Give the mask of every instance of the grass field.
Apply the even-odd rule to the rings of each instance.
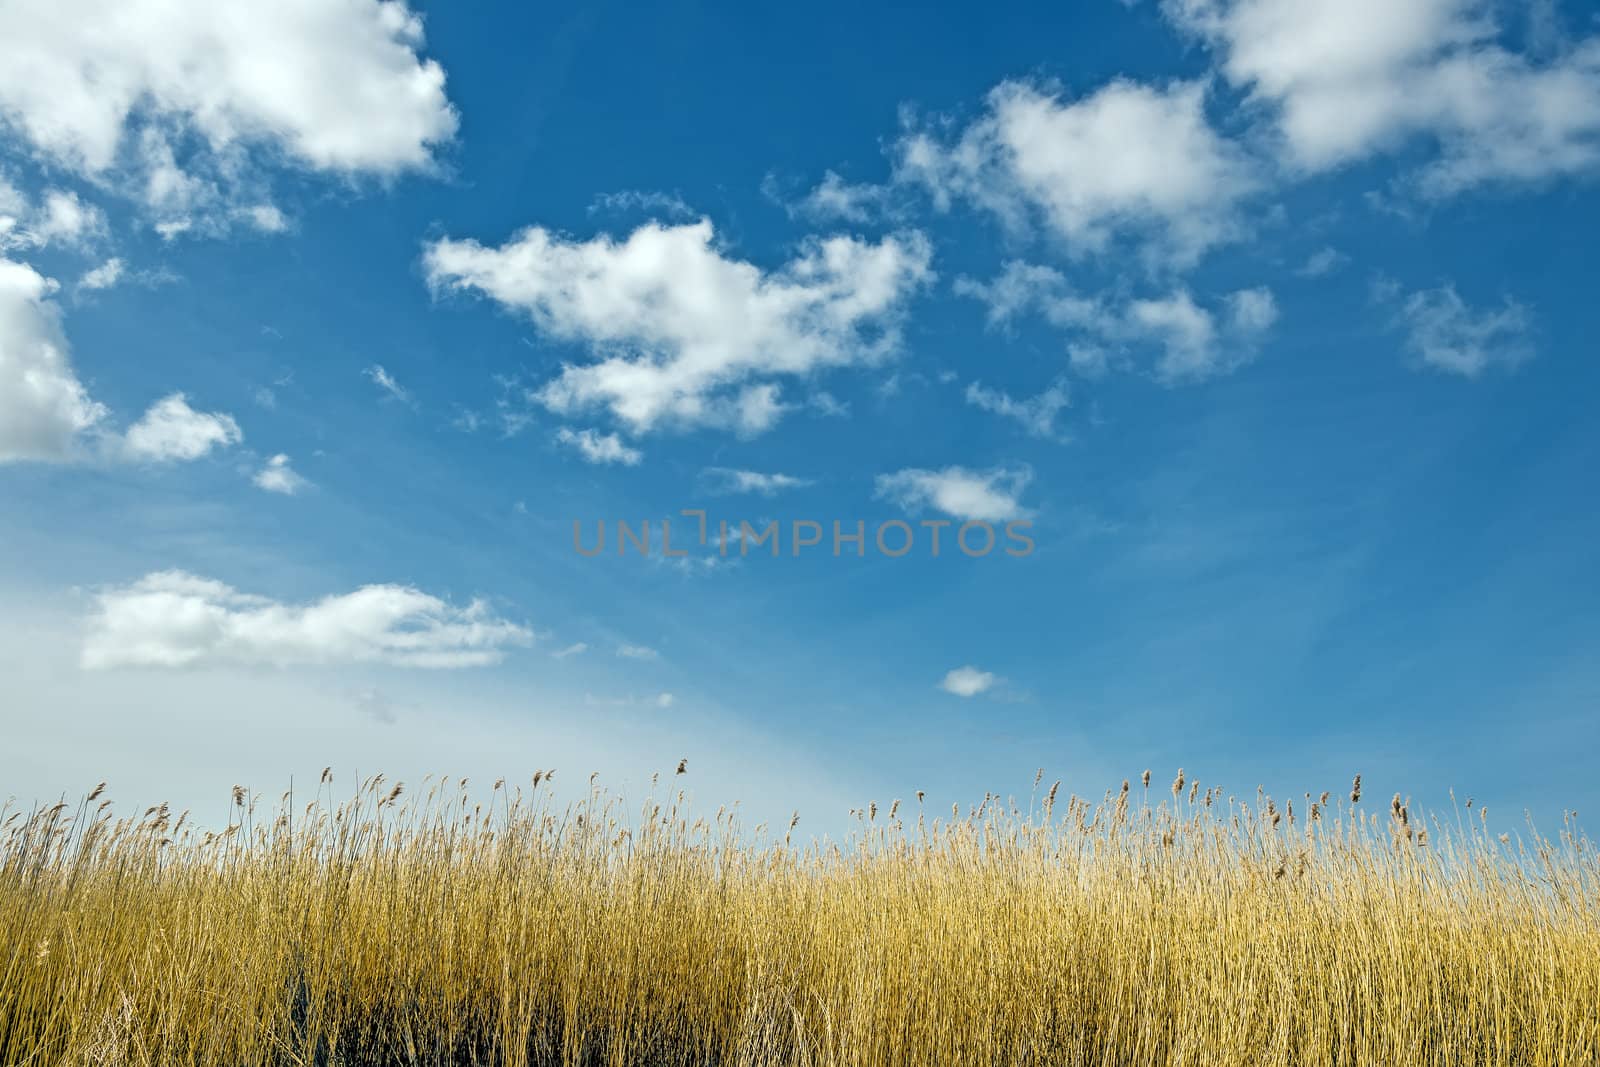
[[[695,819],[669,776],[640,808],[592,790],[585,802],[557,808],[547,776],[475,789],[449,780],[407,790],[376,777],[338,804],[326,776],[316,796],[264,804],[238,789],[227,830],[204,833],[164,807],[121,819],[97,792],[80,805],[0,815],[0,1063],[7,1064],[1005,1064],[1594,1064],[1600,1061],[1600,873],[1591,844],[1570,829],[1553,840],[1492,835],[1469,802],[1442,820],[1358,793],[1237,801],[1186,779],[1151,783],[1148,773],[1090,803],[1039,780],[1025,801],[991,797],[970,811],[927,811],[917,796],[866,810],[848,842],[819,845],[792,828],[742,828],[726,812]]]

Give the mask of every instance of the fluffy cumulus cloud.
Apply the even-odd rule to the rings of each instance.
[[[156,402],[127,432],[123,439],[123,452],[133,461],[160,463],[200,459],[214,449],[229,447],[242,441],[242,434],[236,421],[228,414],[200,412],[191,407],[183,393],[175,393]]]
[[[710,221],[679,225],[646,224],[620,241],[605,235],[578,241],[533,226],[498,248],[467,240],[439,240],[425,248],[424,267],[434,291],[473,290],[528,316],[547,336],[585,346],[591,360],[570,364],[533,394],[537,402],[562,415],[605,410],[633,434],[668,426],[714,426],[751,434],[768,430],[788,409],[781,395],[782,379],[804,377],[835,367],[879,361],[897,352],[899,317],[910,294],[931,279],[929,242],[919,233],[889,236],[875,243],[841,235],[807,242],[794,259],[773,272],[734,258],[718,247]]]
[[[602,434],[592,429],[576,431],[563,427],[554,435],[557,443],[576,452],[587,462],[593,464],[634,466],[641,462],[643,455],[641,451],[627,445],[617,433]]]
[[[911,513],[932,510],[962,521],[1006,522],[1028,518],[1032,513],[1021,504],[1021,495],[1032,479],[1032,471],[1025,467],[972,470],[956,465],[938,470],[908,469],[877,477],[874,496],[895,504]]]
[[[0,464],[21,461],[73,461],[97,456],[108,461],[163,462],[195,460],[216,449],[231,446],[243,439],[239,426],[230,415],[195,411],[181,392],[157,401],[123,436],[106,427],[109,411],[91,397],[72,366],[69,345],[60,325],[60,310],[52,298],[58,286],[27,265],[0,258]]]
[[[1179,82],[1162,88],[1118,79],[1086,97],[1068,100],[1054,87],[1014,81],[1003,82],[989,94],[986,113],[950,144],[934,133],[912,131],[898,145],[897,179],[926,185],[941,208],[958,198],[978,204],[1019,229],[1037,215],[1064,240],[1068,252],[1101,251],[1118,235],[1140,239],[1151,258],[1187,265],[1212,246],[1240,235],[1239,203],[1257,185],[1250,163],[1237,147],[1213,130],[1206,117],[1204,84]]]
[[[281,666],[380,663],[419,668],[477,667],[499,661],[508,648],[530,644],[530,630],[496,617],[485,604],[476,601],[461,609],[405,585],[373,585],[308,603],[293,604],[241,593],[225,584],[178,571],[153,573],[127,586],[99,592],[80,659],[84,668],[149,667],[177,668],[229,664]]]
[[[401,0],[235,0],[14,0],[0,6],[0,118],[44,161],[98,181],[115,178],[120,188],[146,204],[169,233],[237,218],[263,229],[282,228],[282,213],[259,201],[250,177],[252,155],[268,153],[306,169],[344,174],[388,174],[429,165],[435,147],[453,137],[458,120],[445,95],[444,73],[436,62],[421,58],[422,22]]]
[[[1400,325],[1406,331],[1408,348],[1428,367],[1474,379],[1492,367],[1514,367],[1533,355],[1529,335],[1531,324],[1528,308],[1508,298],[1498,307],[1474,308],[1464,301],[1453,286],[1447,286],[1405,294],[1392,290],[1383,295],[1398,303]]]
[[[701,482],[706,491],[716,494],[742,494],[751,493],[771,497],[784,490],[808,487],[813,484],[811,480],[788,474],[760,472],[733,468],[711,467],[702,471]]]
[[[950,670],[940,682],[940,688],[950,694],[965,698],[977,696],[992,689],[1000,680],[993,674],[969,665]]]
[[[285,454],[278,454],[271,457],[254,476],[252,481],[255,486],[265,491],[285,495],[294,495],[308,487],[310,483],[293,469],[290,457]]]
[[[1596,169],[1600,164],[1600,36],[1565,44],[1543,62],[1504,47],[1495,19],[1497,6],[1486,0],[1165,0],[1164,9],[1179,24],[1212,44],[1225,77],[1272,109],[1290,161],[1310,171],[1333,167],[1425,137],[1437,145],[1437,156],[1415,177],[1423,192],[1442,195],[1484,182],[1532,180]]]
[[[1179,287],[1159,296],[1132,299],[1082,295],[1072,289],[1064,275],[1052,268],[1012,261],[990,283],[959,278],[955,291],[986,303],[990,325],[1005,326],[1021,315],[1033,313],[1073,335],[1076,340],[1069,348],[1075,369],[1098,374],[1110,361],[1114,352],[1129,348],[1152,347],[1160,353],[1152,370],[1159,381],[1172,385],[1198,381],[1231,372],[1257,356],[1262,338],[1278,320],[1278,308],[1272,292],[1263,286],[1228,293],[1210,306],[1201,305],[1189,290]]]
[[[67,341],[61,327],[59,309],[51,298],[57,285],[27,265],[0,258],[0,463],[23,460],[62,460],[70,458],[80,449],[80,435],[99,424],[108,414],[104,406],[92,400],[72,367]]]

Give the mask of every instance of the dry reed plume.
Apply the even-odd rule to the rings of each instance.
[[[592,786],[585,801],[558,808],[542,771],[526,791],[497,782],[480,804],[461,781],[408,790],[375,777],[338,805],[327,772],[312,803],[285,801],[263,818],[253,795],[236,788],[227,829],[206,833],[162,806],[118,820],[97,788],[79,807],[0,813],[0,1059],[5,1065],[706,1064],[1198,1064],[1593,1064],[1600,1060],[1600,873],[1590,844],[1569,826],[1556,840],[1497,837],[1474,810],[1445,824],[1414,813],[1401,797],[1376,814],[1323,793],[1296,809],[1262,796],[1245,805],[1178,772],[1167,799],[1110,792],[1098,804],[1038,787],[1025,809],[997,796],[943,819],[916,802],[857,811],[858,831],[838,846],[744,831],[728,813],[693,820],[680,793],[648,799],[637,812]]]

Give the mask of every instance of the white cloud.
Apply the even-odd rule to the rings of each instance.
[[[254,485],[263,490],[286,495],[294,495],[310,485],[308,481],[292,469],[290,457],[285,454],[278,454],[269,458],[265,465],[256,473],[252,480]]]
[[[27,200],[23,193],[2,173],[0,173],[0,215],[16,216],[25,212],[28,208]]]
[[[656,705],[658,708],[665,709],[672,707],[675,702],[675,698],[673,694],[669,692],[661,692],[656,698]]]
[[[401,386],[393,376],[380,364],[372,364],[363,370],[363,375],[369,378],[388,398],[407,404],[412,401],[409,392]]]
[[[741,562],[738,558],[724,558],[717,555],[714,549],[703,555],[666,556],[654,553],[649,557],[656,566],[676,571],[687,578],[700,578],[738,568]]]
[[[1203,83],[1177,83],[1159,88],[1120,79],[1081,99],[1066,100],[1058,88],[1007,80],[989,93],[985,115],[950,145],[925,132],[908,133],[898,145],[897,180],[925,184],[941,208],[961,198],[993,212],[1018,230],[1037,212],[1073,253],[1102,251],[1119,235],[1143,240],[1150,259],[1182,265],[1194,262],[1207,248],[1240,235],[1239,203],[1258,184],[1244,153],[1212,129],[1205,116]]]
[[[848,402],[841,401],[832,394],[826,391],[817,391],[808,397],[806,403],[818,416],[828,418],[848,418],[850,413],[850,407]]]
[[[291,226],[288,218],[277,206],[270,204],[258,204],[241,209],[240,216],[256,229],[264,233],[272,234],[285,232]]]
[[[1495,6],[1487,0],[1165,0],[1164,8],[1178,24],[1207,40],[1219,54],[1223,75],[1273,108],[1286,156],[1307,171],[1334,167],[1425,138],[1437,145],[1438,156],[1415,177],[1423,192],[1441,196],[1482,182],[1532,180],[1595,170],[1600,164],[1600,38],[1587,39],[1541,63],[1498,44]]]
[[[1306,261],[1295,273],[1301,277],[1314,278],[1326,276],[1337,271],[1349,262],[1348,256],[1332,247],[1324,247],[1308,257]]]
[[[988,324],[993,327],[1006,327],[1023,314],[1036,311],[1054,326],[1109,330],[1113,318],[1098,298],[1080,296],[1071,290],[1064,275],[1050,267],[1013,260],[1006,262],[1000,275],[987,283],[966,277],[958,278],[952,287],[957,294],[977,299],[986,305]]]
[[[444,95],[442,68],[415,55],[422,40],[421,20],[402,3],[359,0],[336,4],[312,0],[240,0],[224,5],[186,0],[13,0],[0,19],[0,107],[18,130],[50,158],[96,173],[113,166],[132,126],[144,120],[189,126],[214,148],[266,140],[316,170],[388,172],[428,164],[432,145],[453,136],[456,120]]]
[[[1205,377],[1217,360],[1215,319],[1211,313],[1197,305],[1188,291],[1179,289],[1166,297],[1134,300],[1128,305],[1126,323],[1130,331],[1157,341],[1163,347],[1163,354],[1157,366],[1157,374],[1165,380]]]
[[[563,426],[554,437],[557,443],[576,451],[590,464],[618,464],[628,466],[638,465],[644,457],[642,452],[625,444],[617,433],[601,434],[591,428],[576,432]]]
[[[715,421],[728,424],[742,436],[754,436],[772,428],[792,406],[781,401],[781,388],[778,384],[768,382],[750,386],[741,389],[728,409],[730,416],[718,415]]]
[[[59,286],[27,265],[0,257],[0,463],[23,461],[69,461],[89,458],[88,440],[99,446],[104,459],[161,462],[196,459],[215,448],[236,444],[243,437],[235,420],[226,414],[194,412],[181,392],[158,400],[121,438],[103,427],[109,413],[105,406],[93,400],[72,366],[69,346],[60,324],[60,309],[51,298]]]
[[[78,283],[77,289],[87,291],[100,290],[112,288],[121,281],[125,273],[125,265],[122,259],[113,257],[83,274]]]
[[[890,206],[890,188],[886,186],[851,183],[832,170],[827,170],[822,181],[789,209],[790,214],[821,221],[840,220],[859,224],[868,222],[887,213]]]
[[[1056,437],[1056,416],[1070,404],[1069,393],[1065,383],[1059,381],[1052,384],[1041,393],[1031,398],[1016,399],[1003,392],[985,387],[979,382],[970,383],[965,393],[966,402],[989,412],[1017,421],[1032,436],[1048,439]]]
[[[1068,345],[1073,366],[1095,376],[1111,363],[1105,345],[1153,345],[1161,351],[1153,370],[1158,380],[1171,386],[1228,374],[1256,357],[1261,339],[1279,318],[1276,302],[1269,288],[1257,287],[1226,294],[1216,309],[1201,306],[1187,289],[1177,287],[1165,295],[1121,301],[1079,295],[1070,288],[1064,275],[1051,268],[1012,261],[993,282],[984,283],[959,278],[954,291],[985,302],[991,326],[1002,326],[1032,310],[1053,325],[1083,336],[1087,342]]]
[[[1103,345],[1095,343],[1072,342],[1067,345],[1068,361],[1073,371],[1088,379],[1096,379],[1105,376],[1111,368],[1112,360],[1111,355]]]
[[[47,189],[41,203],[33,204],[18,190],[7,183],[0,184],[0,249],[36,249],[53,245],[78,248],[85,247],[106,234],[108,226],[104,212],[97,206],[85,203],[75,192],[58,189]]]
[[[481,600],[459,609],[413,588],[390,584],[365,586],[352,592],[298,605],[241,593],[223,583],[174,570],[151,574],[127,586],[105,589],[97,595],[80,661],[87,670],[132,666],[177,668],[220,664],[305,665],[380,663],[419,668],[473,667],[499,662],[507,648],[530,644],[533,636],[526,628],[498,619]]]
[[[252,225],[272,230],[274,217],[253,213],[260,200],[251,157],[268,155],[317,172],[386,175],[430,165],[434,148],[452,138],[458,121],[445,96],[443,69],[416,54],[422,43],[422,21],[401,2],[386,0],[229,0],[12,0],[0,7],[0,118],[47,162],[99,182],[111,182],[144,204],[174,232],[198,225],[220,225],[241,212]]]
[[[242,433],[236,421],[228,414],[197,412],[189,405],[185,393],[172,394],[156,402],[127,432],[123,439],[123,450],[126,457],[135,461],[152,462],[190,461],[202,457],[214,449],[232,446],[242,441]]]
[[[84,204],[74,191],[50,190],[46,195],[34,227],[34,233],[41,244],[60,243],[70,245],[80,244],[105,232],[107,228],[104,214],[97,206]]]
[[[982,671],[970,665],[950,670],[942,680],[939,687],[948,693],[965,698],[977,696],[993,688],[1000,680],[994,674]]]
[[[1155,368],[1158,379],[1170,384],[1201,380],[1228,373],[1254,358],[1257,352],[1254,341],[1277,321],[1278,311],[1270,289],[1258,288],[1236,291],[1225,298],[1227,317],[1220,327],[1215,313],[1198,305],[1188,291],[1180,288],[1164,298],[1135,300],[1127,306],[1126,329],[1130,334],[1160,343],[1164,351]]]
[[[929,508],[963,521],[1006,522],[1028,518],[1031,513],[1020,504],[1020,496],[1032,478],[1032,471],[1025,467],[1008,468],[1000,467],[980,472],[953,465],[941,470],[908,469],[876,477],[875,496],[911,512]]]
[[[702,471],[702,481],[706,491],[717,494],[754,493],[770,497],[783,490],[807,487],[813,484],[811,480],[781,473],[766,473],[739,469],[712,467]]]
[[[177,282],[180,277],[165,266],[151,269],[133,269],[121,257],[112,257],[83,273],[74,287],[77,294],[87,293],[129,284],[152,288]]]
[[[33,248],[54,245],[81,247],[106,234],[108,226],[104,213],[98,206],[87,204],[74,192],[56,189],[46,191],[42,202],[22,218],[20,230],[11,242]]]
[[[553,658],[563,659],[582,654],[586,652],[589,646],[583,642],[577,642],[562,649],[554,651],[550,653]]]
[[[1500,308],[1476,309],[1466,304],[1451,284],[1439,288],[1414,292],[1400,302],[1400,319],[1407,332],[1407,346],[1428,366],[1474,379],[1493,366],[1514,367],[1532,356],[1528,335],[1531,325],[1528,309],[1508,297]]]
[[[619,192],[599,194],[589,206],[588,213],[592,215],[601,212],[614,213],[647,212],[669,217],[695,218],[696,213],[679,195],[655,191],[625,190]]]
[[[1226,297],[1226,301],[1230,322],[1239,333],[1256,334],[1268,330],[1276,323],[1279,314],[1275,299],[1270,289],[1262,286],[1233,292]]]
[[[618,657],[648,661],[654,661],[660,658],[658,651],[650,647],[639,645],[623,644],[617,648],[616,653]]]
[[[664,426],[715,426],[752,434],[768,429],[784,413],[777,378],[806,376],[829,367],[878,362],[897,351],[899,314],[911,293],[931,279],[929,242],[919,233],[887,237],[876,243],[843,236],[807,241],[797,257],[775,272],[726,256],[715,244],[712,224],[705,220],[683,225],[646,224],[619,242],[605,235],[578,242],[533,226],[499,248],[446,238],[426,247],[423,263],[434,290],[476,290],[528,316],[547,335],[585,344],[595,361],[563,365],[560,374],[533,394],[536,401],[564,416],[601,408],[638,434]]]
[[[106,407],[92,400],[71,365],[69,345],[61,328],[59,309],[51,298],[58,285],[24,264],[0,258],[0,463],[22,460],[67,460],[77,453],[80,435],[100,423],[107,415]]]

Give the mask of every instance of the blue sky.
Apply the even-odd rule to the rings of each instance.
[[[0,279],[0,665],[9,677],[1,790],[30,801],[112,780],[126,795],[210,803],[238,780],[272,791],[321,769],[527,777],[545,766],[630,786],[688,756],[698,797],[835,830],[849,807],[925,789],[945,802],[1027,790],[1037,767],[1091,796],[1148,766],[1239,793],[1337,790],[1362,771],[1372,791],[1446,803],[1446,789],[1549,820],[1600,795],[1583,759],[1597,744],[1600,443],[1592,272],[1600,151],[1600,28],[1582,4],[1489,5],[1471,0],[1180,0],[902,12],[821,5],[798,17],[746,5],[413,5],[314,0],[210,6],[19,0],[0,11]],[[741,560],[580,557],[571,524],[676,518],[687,507],[727,520],[867,524],[867,558],[809,552]],[[923,520],[1029,522],[1028,556],[930,554]],[[895,519],[922,533],[903,559],[870,550],[872,530]]]

